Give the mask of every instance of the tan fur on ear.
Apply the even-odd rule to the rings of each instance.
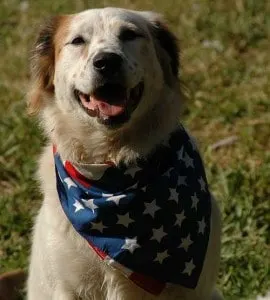
[[[31,70],[32,84],[30,87],[30,91],[28,95],[28,111],[30,114],[34,114],[38,113],[45,104],[48,99],[53,97],[54,89],[53,81],[54,75],[55,62],[56,44],[56,39],[55,37],[57,33],[59,28],[63,22],[66,17],[64,16],[58,16],[48,19],[41,28],[33,48],[32,53],[30,60]]]

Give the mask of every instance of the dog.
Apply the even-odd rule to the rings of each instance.
[[[40,158],[38,175],[44,200],[35,222],[27,291],[27,300],[46,299],[62,300],[87,299],[129,300],[134,299],[220,299],[215,287],[219,267],[221,224],[219,210],[216,202],[209,192],[201,159],[194,140],[179,122],[179,118],[183,99],[178,78],[179,66],[179,52],[177,40],[160,15],[153,12],[142,12],[116,8],[89,9],[78,14],[57,16],[48,20],[40,30],[31,58],[32,82],[29,94],[29,111],[38,115],[49,142]]]
[[[6,272],[0,275],[0,300],[13,300],[18,299],[19,295],[21,294],[20,292],[22,291],[25,284],[26,276],[26,272],[25,274],[24,270],[19,269],[14,271]]]

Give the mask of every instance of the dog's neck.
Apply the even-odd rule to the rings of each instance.
[[[111,161],[116,165],[122,162],[128,165],[136,161],[137,158],[146,156],[158,145],[169,136],[170,133],[176,129],[179,123],[180,107],[180,95],[171,93],[168,88],[166,99],[162,101],[157,101],[155,106],[133,123],[129,122],[119,129],[115,130],[98,130],[73,122],[67,123],[65,117],[57,112],[48,111],[44,111],[43,117],[48,125],[48,118],[50,123],[47,132],[53,144],[57,145],[57,149],[63,159],[78,163],[102,163],[106,161]]]

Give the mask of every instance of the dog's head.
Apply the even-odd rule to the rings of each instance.
[[[164,97],[163,102],[167,96],[162,94],[164,85],[173,87],[177,85],[177,79],[179,63],[178,58],[178,49],[175,37],[168,29],[159,15],[149,12],[138,12],[114,8],[88,10],[74,15],[57,16],[51,19],[42,27],[35,45],[31,62],[33,83],[29,103],[30,111],[37,112],[52,106],[56,108],[75,122],[80,122],[85,125],[104,130],[118,128],[130,122],[139,122],[140,118],[148,111],[154,108],[156,101],[160,101],[160,97]]]

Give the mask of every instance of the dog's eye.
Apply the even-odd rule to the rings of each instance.
[[[130,29],[125,29],[123,30],[122,30],[119,36],[120,40],[125,41],[131,41],[137,39],[135,38],[143,37],[143,35],[138,32],[135,31]]]
[[[71,41],[71,44],[76,45],[80,45],[85,43],[85,39],[84,41],[83,37],[79,36],[75,38]]]

